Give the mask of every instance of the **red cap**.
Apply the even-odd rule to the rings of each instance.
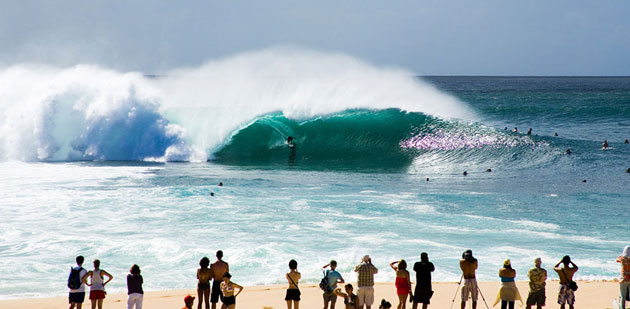
[[[186,295],[184,299],[185,303],[187,303],[194,300],[196,298],[190,295]]]

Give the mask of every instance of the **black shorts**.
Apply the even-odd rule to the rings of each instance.
[[[229,297],[222,297],[222,301],[224,305],[234,305],[235,303],[235,296],[231,296]]]
[[[69,293],[69,303],[83,303],[85,298],[85,292],[73,292]]]
[[[430,304],[430,300],[434,292],[432,291],[430,287],[420,287],[416,286],[415,291],[413,297],[413,303],[415,303]]]
[[[287,289],[286,292],[285,301],[300,301],[300,297],[301,293],[299,289]]]
[[[202,291],[210,290],[210,283],[198,283],[198,289]]]
[[[217,303],[219,300],[220,298],[223,302],[223,297],[220,285],[221,282],[219,281],[214,280],[212,286],[212,290],[210,300],[211,303]]]
[[[545,306],[546,295],[545,294],[545,290],[544,288],[540,290],[535,292],[530,292],[526,301],[526,304],[530,306],[536,305],[541,306]]]

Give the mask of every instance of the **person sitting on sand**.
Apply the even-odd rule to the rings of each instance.
[[[346,293],[341,292],[340,288],[335,289],[333,292],[336,295],[344,298],[345,309],[357,309],[359,308],[358,299],[357,295],[353,294],[353,288],[352,284],[347,284],[344,286]]]
[[[297,270],[298,262],[292,259],[289,263],[290,272],[286,273],[286,278],[289,284],[289,286],[286,292],[285,299],[288,309],[292,309],[292,304],[295,309],[299,309],[300,294],[301,293],[298,287],[298,283],[301,278],[301,274]]]
[[[399,300],[398,309],[405,309],[408,295],[413,298],[411,290],[411,286],[410,275],[407,269],[407,265],[406,260],[402,259],[399,261],[395,261],[390,263],[390,267],[396,272],[395,287],[396,285],[397,295]]]
[[[93,263],[94,266],[94,270],[88,272],[82,279],[90,288],[90,294],[89,298],[91,301],[91,308],[94,309],[98,306],[98,309],[102,309],[103,305],[103,301],[105,298],[105,288],[106,284],[110,282],[113,278],[113,276],[104,270],[100,270],[100,260],[96,259]],[[107,281],[103,281],[105,277],[109,277]],[[87,278],[90,278],[90,283],[87,283]]]
[[[602,149],[606,149],[610,147],[609,146],[607,142],[607,140],[604,140],[603,144],[602,145]]]
[[[131,309],[135,308],[138,309],[142,309],[143,299],[143,295],[144,293],[142,287],[143,279],[140,268],[136,263],[130,268],[130,272],[127,276],[128,299],[127,302],[127,309]]]
[[[565,304],[569,304],[569,309],[574,309],[575,296],[573,291],[570,287],[571,282],[573,282],[573,276],[578,270],[578,266],[572,262],[568,255],[563,257],[561,261],[557,263],[554,267],[554,269],[558,274],[560,280],[560,284],[558,296],[558,302],[561,306],[561,309],[565,309]],[[564,264],[562,268],[559,268],[560,264]]]
[[[221,282],[220,286],[223,297],[223,304],[222,308],[232,309],[236,308],[235,305],[235,300],[238,295],[243,291],[243,287],[231,281],[231,274],[227,271],[223,276],[223,282]],[[235,294],[234,291],[236,287],[240,290]]]
[[[364,305],[368,309],[370,309],[374,301],[374,276],[379,270],[372,264],[371,259],[369,255],[365,255],[362,260],[361,264],[355,266],[354,271],[358,273],[358,289],[357,294],[359,301],[359,308],[363,308]]]
[[[616,259],[616,262],[621,263],[621,272],[620,289],[622,309],[626,309],[626,300],[630,300],[630,246],[626,246],[623,251],[621,256]]]
[[[216,255],[217,260],[214,264],[213,262],[210,267],[213,278],[212,292],[211,293],[210,301],[212,304],[212,309],[216,309],[216,305],[220,298],[222,300],[223,296],[221,292],[220,284],[222,283],[224,274],[229,272],[229,267],[228,263],[222,260],[223,256],[222,250],[217,250]]]
[[[211,288],[210,281],[213,277],[213,271],[209,268],[210,262],[207,257],[203,257],[199,263],[200,267],[197,271],[198,286],[197,289],[199,301],[198,304],[198,309],[201,309],[204,301],[204,299],[206,304],[205,308],[208,309],[210,308],[210,294]],[[219,284],[216,285],[219,286]]]
[[[345,282],[343,278],[340,273],[336,271],[337,263],[335,260],[331,260],[329,264],[323,266],[321,270],[325,270],[325,276],[328,282],[330,289],[331,293],[326,293],[326,291],[323,292],[324,309],[327,309],[330,302],[330,309],[335,309],[337,295],[333,293],[337,286],[338,283],[343,283]],[[326,270],[329,266],[331,270]]]
[[[192,308],[194,304],[195,297],[191,296],[192,295],[188,295],[184,297],[184,301],[185,305],[182,309],[192,309]]]
[[[508,259],[504,261],[503,266],[499,271],[499,275],[501,280],[501,287],[499,290],[497,297],[493,306],[497,304],[501,301],[501,309],[507,309],[509,305],[509,309],[514,309],[515,300],[519,300],[522,305],[522,299],[520,295],[519,291],[515,283],[516,272],[511,266],[511,261]]]
[[[390,303],[384,299],[383,298],[379,307],[379,309],[387,309],[391,308],[391,303]]]
[[[423,304],[422,308],[427,309],[431,298],[433,294],[431,283],[431,274],[435,269],[433,263],[429,262],[429,258],[427,252],[421,252],[421,261],[415,263],[413,268],[416,273],[416,284],[415,291],[412,297],[413,301],[413,309],[417,309],[418,302]]]
[[[469,297],[472,298],[472,308],[476,309],[477,305],[478,295],[478,287],[475,273],[478,266],[478,261],[473,256],[472,250],[467,250],[462,254],[462,258],[460,261],[460,269],[462,270],[464,281],[464,285],[462,289],[461,296],[461,309],[464,309],[467,301]]]
[[[528,297],[526,303],[528,309],[535,305],[537,309],[541,309],[545,304],[546,297],[545,293],[545,289],[547,276],[547,271],[543,268],[541,268],[542,261],[541,258],[535,258],[534,263],[535,267],[531,268],[528,272],[528,276],[530,280],[529,285],[530,289]]]

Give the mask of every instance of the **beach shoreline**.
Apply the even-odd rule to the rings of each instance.
[[[576,292],[576,307],[593,309],[598,308],[612,308],[612,301],[619,296],[619,283],[614,281],[578,281],[579,288]],[[264,285],[260,286],[246,286],[243,292],[237,299],[237,308],[262,308],[266,309],[287,307],[284,300],[286,285]],[[183,298],[189,294],[197,297],[196,289],[176,290],[152,291],[146,292],[144,298],[144,308],[155,309],[179,308],[183,307]],[[20,308],[41,309],[64,308],[68,306],[67,294],[53,297],[0,300],[0,308],[7,309],[16,309]],[[460,296],[457,282],[433,282],[433,289],[435,293],[431,300],[430,308],[448,308],[454,303],[453,307],[459,307]],[[316,284],[301,284],[302,299],[300,303],[300,309],[323,308],[322,292]],[[399,303],[393,282],[385,282],[375,284],[375,303],[371,308],[378,308],[381,299],[385,299],[395,306]],[[500,284],[498,280],[494,282],[479,282],[480,292],[478,308],[486,308],[482,296],[483,295],[489,307],[493,306]],[[118,292],[108,294],[104,304],[104,308],[126,308],[127,294]],[[548,280],[546,289],[547,307],[557,307],[557,300],[558,280]],[[529,289],[527,281],[520,281],[516,283],[525,302]],[[336,308],[343,308],[343,300],[338,299]],[[86,298],[83,308],[89,308],[91,302]],[[356,283],[352,282],[354,287],[356,292]],[[198,305],[196,298],[194,308]],[[410,309],[412,304],[407,303]]]

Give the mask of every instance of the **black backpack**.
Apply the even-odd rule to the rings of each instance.
[[[77,268],[71,268],[71,270],[70,274],[68,278],[68,282],[67,284],[68,288],[73,289],[77,289],[81,286],[82,282],[82,279],[80,275],[83,269],[84,268],[81,267]]]
[[[327,270],[325,273],[324,271],[324,276],[320,282],[319,285],[320,289],[322,289],[325,293],[330,294],[332,291],[327,278],[328,272]]]

